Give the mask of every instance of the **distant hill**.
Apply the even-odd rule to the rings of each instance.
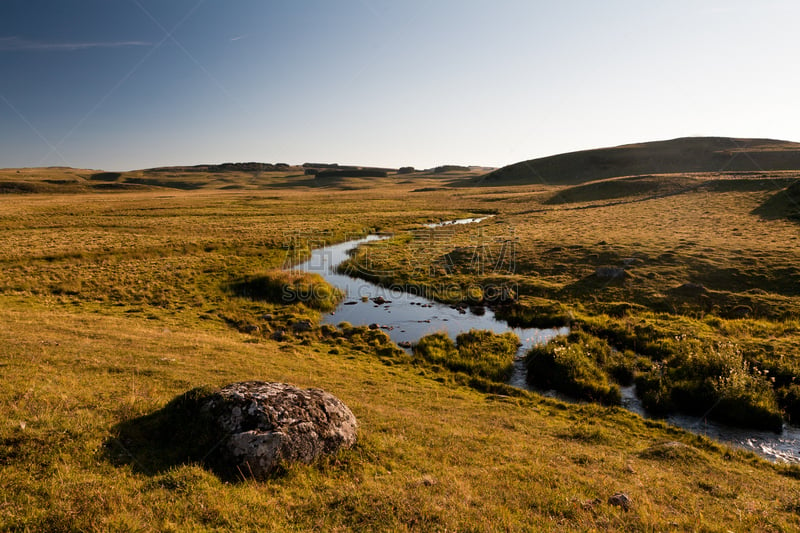
[[[205,164],[189,166],[179,166],[161,167],[146,169],[144,171],[150,173],[190,172],[205,173],[236,172],[268,172],[285,171],[299,168],[283,163],[273,163],[248,162],[244,163]]]
[[[384,170],[366,168],[368,169],[354,169],[334,170],[336,169],[323,170],[316,173],[317,179],[336,178],[358,177],[362,178],[377,177],[387,177],[388,173]]]
[[[489,185],[536,183],[549,184],[575,184],[616,177],[650,174],[792,170],[800,170],[800,143],[766,139],[747,139],[724,137],[692,137],[663,141],[651,142],[567,153],[521,162],[504,167],[484,175],[480,180],[480,184]]]

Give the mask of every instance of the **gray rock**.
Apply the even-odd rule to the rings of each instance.
[[[224,437],[218,451],[229,468],[237,470],[242,476],[265,479],[281,465],[296,462],[311,463],[322,455],[335,454],[339,449],[354,446],[357,436],[357,420],[347,406],[331,394],[319,389],[300,389],[289,384],[252,381],[232,384],[209,396],[201,407],[202,413],[210,415]]]
[[[613,495],[609,498],[608,503],[612,505],[621,507],[623,510],[628,511],[633,503],[630,498],[627,494],[619,492]]]
[[[293,324],[293,328],[295,332],[307,332],[313,330],[313,323],[309,320],[305,319],[297,322]]]

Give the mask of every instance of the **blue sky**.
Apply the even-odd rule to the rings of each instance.
[[[795,0],[595,1],[473,0],[0,0],[0,167],[56,165],[121,170],[167,165],[251,161],[298,163],[309,161],[426,168],[449,163],[497,166],[566,151],[694,135],[765,137],[800,141],[800,39],[796,30],[800,6]]]

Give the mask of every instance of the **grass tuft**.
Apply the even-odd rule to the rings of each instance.
[[[519,341],[518,337],[510,332],[496,334],[490,331],[474,329],[458,335],[455,344],[446,333],[438,333],[426,336],[419,340],[413,349],[415,357],[429,364],[443,366],[455,372],[460,372],[476,377],[502,383],[509,379],[513,370],[513,364]]]
[[[654,365],[649,370],[636,378],[637,392],[640,396],[646,409],[658,413],[665,413],[675,409],[685,412],[700,415],[732,425],[780,431],[783,423],[775,393],[759,369],[753,367],[745,360],[741,351],[731,344],[708,345],[692,340],[682,339],[675,342],[673,355]]]
[[[236,294],[248,298],[286,305],[300,303],[318,311],[327,312],[333,310],[343,298],[344,294],[337,288],[329,284],[319,274],[303,272],[286,271],[278,269],[248,276],[244,279],[233,284],[232,288]]]
[[[671,463],[693,464],[704,461],[703,453],[699,450],[689,445],[675,441],[666,442],[655,444],[647,448],[638,454],[640,458],[645,459],[663,461]]]
[[[569,335],[558,337],[546,345],[533,347],[526,356],[527,381],[538,388],[553,389],[580,399],[614,405],[621,404],[621,394],[618,386],[610,384],[607,376],[601,368],[611,356],[611,350],[607,343],[582,332],[574,332]]]

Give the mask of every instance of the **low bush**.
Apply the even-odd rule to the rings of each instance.
[[[558,337],[546,345],[533,347],[528,353],[526,360],[528,383],[541,388],[553,389],[580,399],[614,405],[621,404],[621,395],[618,387],[609,383],[607,375],[602,369],[611,356],[611,350],[607,343],[583,332],[578,331],[566,336]]]
[[[637,392],[648,411],[658,414],[663,414],[676,409],[684,412],[706,416],[710,419],[733,425],[760,429],[781,430],[782,419],[777,400],[771,385],[759,371],[751,366],[736,347],[730,344],[709,345],[695,340],[682,340],[676,343],[677,348],[672,357],[651,366],[649,370],[636,378]]]
[[[462,372],[468,375],[482,377],[498,382],[508,381],[513,371],[513,364],[519,341],[517,336],[510,332],[499,334],[484,330],[471,330],[458,336],[455,343],[444,333],[437,333],[423,337],[414,347],[414,357],[429,363],[442,366],[456,372]]]
[[[300,303],[308,307],[324,312],[332,311],[344,297],[342,291],[326,282],[319,274],[303,272],[294,272],[274,269],[263,273],[250,276],[233,284],[233,289],[238,295],[256,300],[261,300],[279,304],[291,304]]]
[[[593,335],[606,340],[613,346],[621,350],[629,350],[656,360],[663,360],[672,356],[676,351],[676,342],[683,333],[690,331],[694,334],[696,323],[684,317],[670,317],[654,314],[640,314],[633,317],[617,318],[608,315],[582,316],[579,323],[580,327]]]
[[[635,377],[636,392],[641,401],[643,406],[648,413],[658,416],[665,416],[675,408],[671,396],[671,390],[664,376],[662,365],[656,363],[650,371],[641,374]]]
[[[528,327],[545,328],[570,326],[572,316],[568,308],[561,303],[541,298],[525,297],[516,302],[499,307],[496,312],[496,317],[507,322],[512,327]]]
[[[631,350],[626,350],[622,352],[614,350],[606,362],[605,369],[611,378],[620,385],[627,386],[633,385],[635,377],[638,373],[649,368],[651,364],[649,360],[643,357],[639,356]]]

